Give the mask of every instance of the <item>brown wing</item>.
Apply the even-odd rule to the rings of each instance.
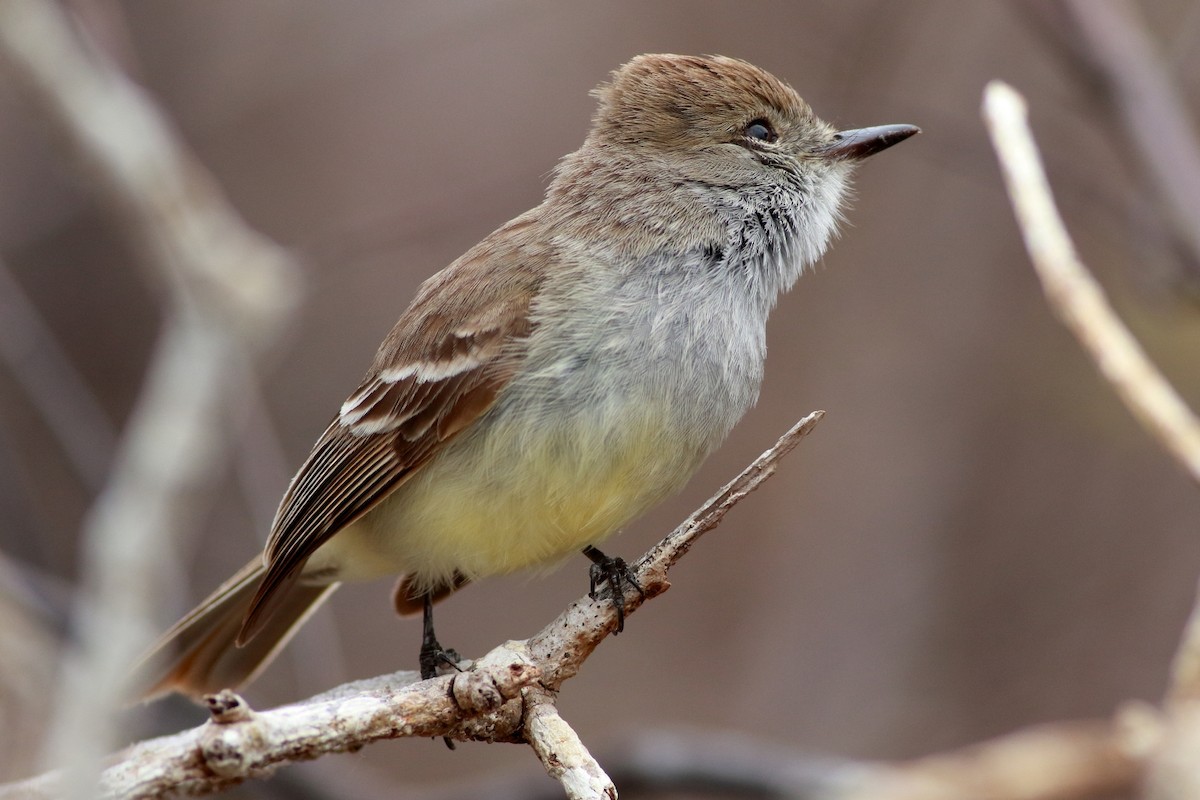
[[[527,224],[520,218],[483,241],[454,265],[429,280],[381,346],[370,372],[317,442],[282,500],[265,551],[266,571],[239,634],[238,644],[248,641],[259,630],[307,560],[331,536],[373,508],[442,447],[487,410],[521,364],[532,327],[530,308],[544,274],[545,254],[519,244]]]

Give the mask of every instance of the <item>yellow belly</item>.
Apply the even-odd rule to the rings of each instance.
[[[538,565],[551,566],[570,553],[600,541],[685,483],[705,454],[687,442],[690,436],[665,436],[659,416],[645,412],[616,428],[530,431],[530,426],[494,426],[485,434],[456,442],[360,521],[336,534],[313,561],[337,568],[341,579],[368,578],[401,572],[413,575],[424,588],[448,580],[456,571],[472,579]]]

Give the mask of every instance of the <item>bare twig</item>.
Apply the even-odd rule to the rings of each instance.
[[[1182,463],[1194,480],[1200,483],[1200,423],[1148,359],[1104,299],[1103,292],[1079,260],[1056,209],[1027,123],[1024,99],[1010,87],[994,81],[985,92],[985,114],[1027,246],[1052,307],[1083,344],[1120,397],[1163,446]],[[1199,599],[1175,655],[1165,711],[1146,714],[1153,722],[1141,727],[1152,735],[1142,736],[1141,753],[1145,757],[1144,795],[1155,800],[1183,800],[1200,794],[1200,773],[1195,756],[1200,737],[1200,603]]]
[[[1079,339],[1100,370],[1135,416],[1185,468],[1195,482],[1200,483],[1200,423],[1152,363],[1109,305],[1100,286],[1081,263],[1054,204],[1041,162],[1026,123],[1026,108],[1023,98],[1012,88],[998,81],[988,85],[985,97],[985,114],[1027,248],[1052,308]]]
[[[632,614],[646,600],[670,589],[667,573],[701,536],[719,525],[727,512],[742,499],[754,491],[774,474],[780,461],[812,430],[824,415],[824,411],[816,411],[801,419],[773,445],[666,537],[638,560],[635,566],[637,578],[646,593],[644,597],[631,589],[625,593],[625,614]],[[528,642],[535,661],[543,670],[542,684],[555,692],[564,681],[575,675],[583,662],[599,643],[617,625],[616,613],[611,602],[584,598],[570,606],[554,621]]]
[[[1005,84],[992,82],[985,93],[985,114],[1027,247],[1052,307],[1085,347],[1100,370],[1135,416],[1200,484],[1200,422],[1154,366],[1108,304],[1100,287],[1078,258],[1056,208],[1026,118],[1024,98]],[[1200,700],[1200,600],[1174,659],[1169,701]]]
[[[797,422],[766,451],[672,532],[638,561],[639,576],[648,580],[657,573],[666,574],[701,536],[719,525],[727,512],[774,475],[780,462],[811,432],[825,415],[825,411],[814,411]]]
[[[562,785],[569,800],[617,800],[617,791],[612,781],[603,771],[574,731],[559,714],[551,696],[543,687],[533,686],[524,690],[524,734],[547,773]]]
[[[171,308],[141,396],[115,458],[113,474],[89,516],[83,535],[83,586],[76,605],[75,626],[81,648],[66,664],[51,752],[52,763],[74,764],[68,794],[80,798],[94,795],[99,758],[114,742],[112,713],[129,660],[149,635],[144,609],[156,592],[156,572],[173,542],[195,523],[190,506],[216,473],[225,452],[221,408],[245,369],[247,353],[269,340],[297,298],[295,274],[281,250],[247,229],[144,94],[80,37],[58,5],[48,0],[0,0],[0,51],[23,90],[39,108],[107,204],[117,210],[146,257],[145,263],[157,286],[167,286]]]

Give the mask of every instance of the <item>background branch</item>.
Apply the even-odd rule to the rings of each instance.
[[[1078,257],[1056,207],[1027,120],[1027,107],[1021,95],[1005,84],[992,81],[985,93],[984,113],[1025,242],[1052,309],[1082,343],[1100,371],[1127,406],[1161,445],[1181,463],[1195,482],[1200,485],[1200,422],[1148,358],[1106,301],[1102,290]],[[1140,748],[1146,760],[1141,778],[1147,797],[1156,800],[1185,800],[1200,795],[1200,762],[1195,758],[1200,745],[1200,603],[1198,599],[1173,661],[1164,713],[1144,712]]]
[[[1200,486],[1200,423],[1147,356],[1105,299],[1103,290],[1081,263],[1056,208],[1038,153],[1027,128],[1025,102],[1016,91],[1001,82],[992,82],[986,92],[985,113],[1025,243],[1052,309],[1085,347],[1097,367],[1135,416]]]
[[[248,229],[147,97],[77,32],[59,5],[45,0],[0,0],[0,54],[73,160],[81,166],[103,202],[118,214],[143,254],[147,272],[168,297],[167,324],[156,349],[142,392],[118,449],[110,477],[84,524],[81,583],[72,624],[80,646],[66,660],[48,761],[71,766],[67,795],[80,798],[94,796],[100,756],[115,743],[114,711],[130,660],[149,637],[145,608],[159,594],[156,577],[174,542],[195,527],[195,498],[217,475],[227,451],[222,418],[227,398],[237,395],[249,353],[268,342],[297,300],[297,277],[282,250]]]

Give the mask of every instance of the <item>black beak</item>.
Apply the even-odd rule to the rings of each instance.
[[[918,127],[905,124],[895,124],[843,131],[836,134],[832,143],[823,149],[822,154],[832,159],[860,160],[886,149],[920,132]]]

